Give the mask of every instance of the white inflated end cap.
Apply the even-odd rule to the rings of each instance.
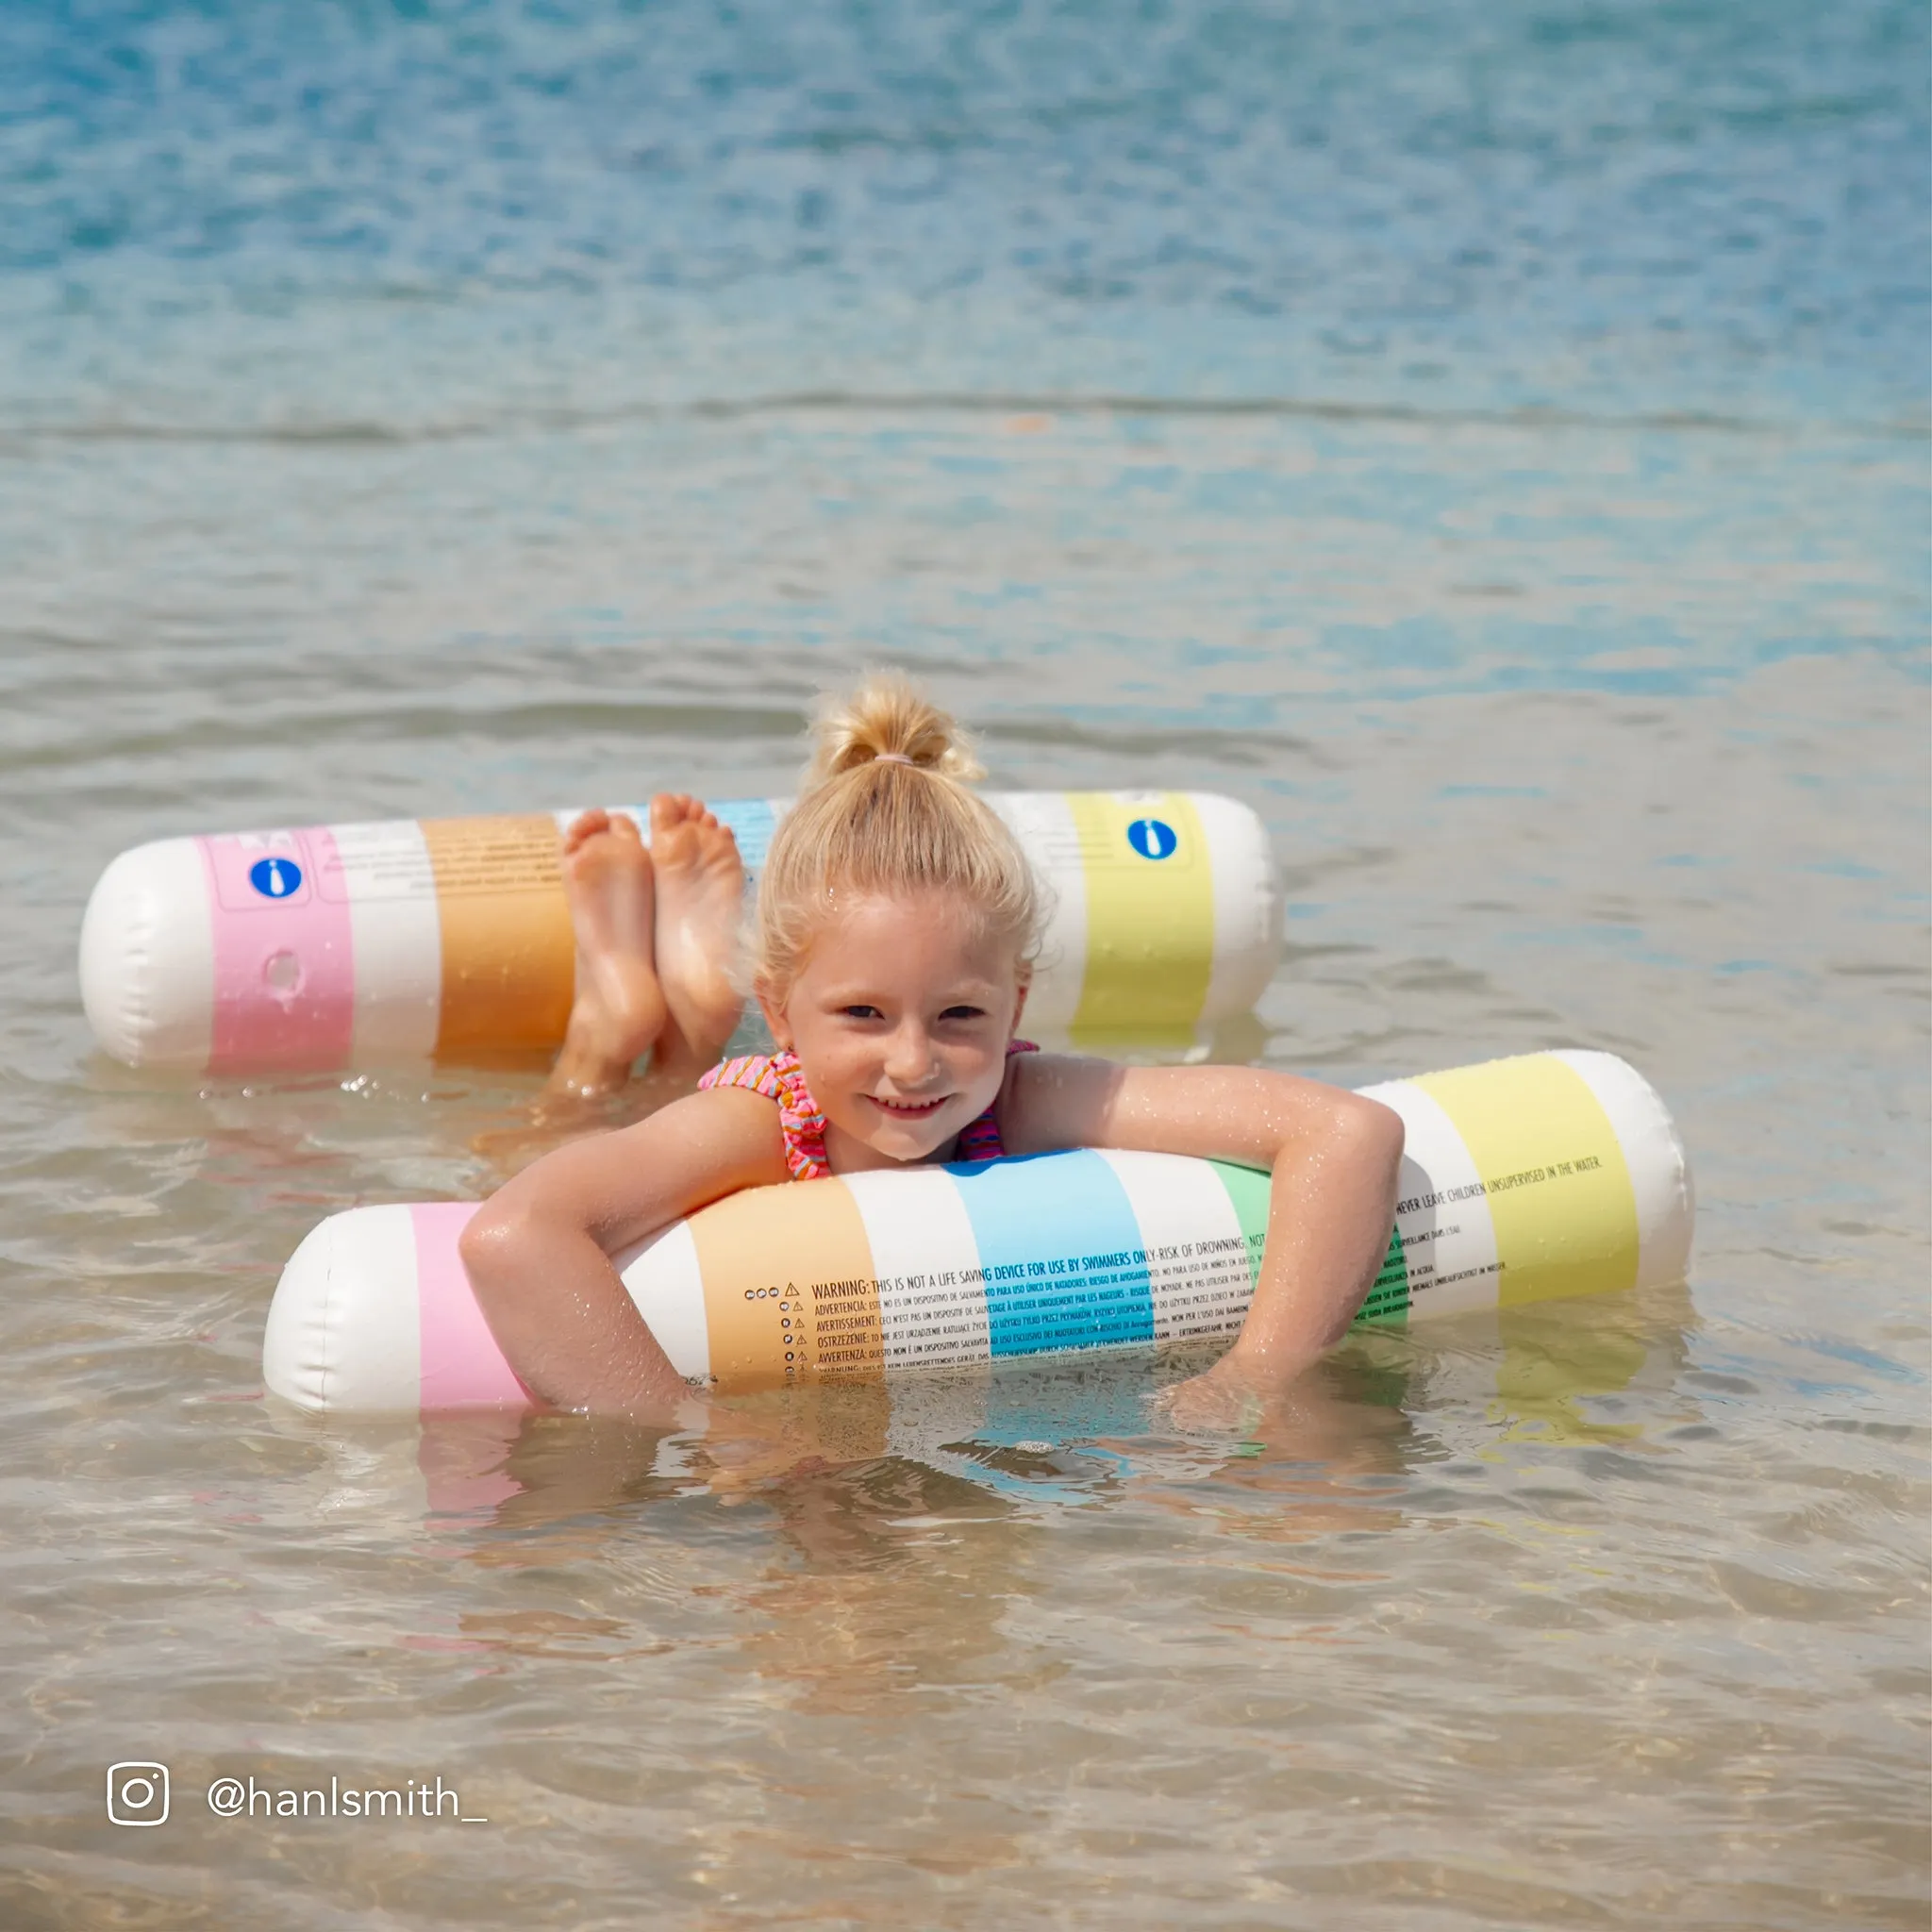
[[[356,1208],[328,1217],[307,1236],[283,1270],[271,1307],[263,1339],[263,1378],[272,1392],[306,1409],[411,1413],[419,1407],[421,1380],[420,1294],[411,1209],[406,1205]]]
[[[1639,1288],[1673,1284],[1687,1278],[1695,1229],[1695,1189],[1688,1154],[1679,1129],[1659,1093],[1642,1074],[1620,1057],[1601,1050],[1559,1049],[1553,1055],[1585,1078],[1611,1122],[1624,1151],[1632,1184],[1640,1241]]]
[[[213,1019],[213,942],[203,863],[192,839],[172,839],[134,847],[113,858],[96,884],[84,913],[79,946],[79,973],[84,1010],[102,1049],[127,1065],[204,1068],[209,1057]]]
[[[285,1264],[269,1308],[262,1343],[263,1378],[270,1392],[308,1411],[326,1407],[329,1282],[339,1215],[330,1215],[309,1231]]]
[[[1270,986],[1284,951],[1284,896],[1279,867],[1264,823],[1250,807],[1220,793],[1191,794],[1210,847],[1214,895],[1215,956],[1202,1019],[1209,1022],[1253,1011]]]

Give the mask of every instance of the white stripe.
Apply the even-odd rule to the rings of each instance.
[[[620,1253],[615,1259],[620,1275],[641,1315],[680,1375],[694,1381],[708,1381],[711,1372],[702,1273],[693,1238],[687,1222],[680,1221],[641,1246]]]
[[[1449,1115],[1430,1094],[1408,1080],[1400,1080],[1359,1090],[1363,1095],[1387,1105],[1402,1116],[1407,1135],[1398,1185],[1397,1227],[1401,1235],[1411,1296],[1411,1320],[1496,1307],[1498,1296],[1497,1249],[1493,1223],[1475,1163]]]
[[[1049,902],[1039,965],[1022,1022],[1023,1031],[1032,1028],[1053,1035],[1070,1028],[1080,1006],[1087,960],[1088,909],[1084,864],[1077,827],[1065,793],[1024,792],[988,796],[987,802],[1013,832]]]
[[[1188,793],[1201,824],[1212,879],[1214,928],[1213,964],[1201,1015],[1208,1022],[1251,1012],[1266,990],[1281,958],[1283,908],[1278,872],[1265,826],[1253,808],[1220,794]]]
[[[331,825],[348,899],[354,965],[354,1011],[351,1061],[426,1057],[434,1051],[440,1022],[441,955],[440,914],[432,862],[420,824],[414,820]]]
[[[859,1208],[878,1281],[884,1366],[890,1374],[910,1369],[989,1361],[991,1350],[986,1297],[972,1224],[958,1184],[941,1168],[858,1173],[841,1177]]]
[[[1164,1341],[1193,1336],[1231,1334],[1239,1329],[1252,1296],[1252,1277],[1239,1219],[1224,1184],[1208,1162],[1179,1156],[1106,1149],[1099,1154],[1121,1181],[1141,1229],[1153,1292],[1155,1340]]]

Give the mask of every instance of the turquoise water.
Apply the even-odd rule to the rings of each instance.
[[[607,423],[636,408],[732,404],[781,392],[1120,393],[1171,401],[1923,424],[1926,325],[1924,18],[1911,6],[1455,5],[1439,7],[24,7],[8,9],[7,309],[22,354],[6,390],[17,420],[383,436],[559,410]]]
[[[1,1916],[8,1925],[1923,1925],[1925,1912],[1928,803],[1928,29],[1923,8],[1551,4],[1149,8],[12,7],[0,13],[0,1431]],[[1289,954],[1257,1015],[1214,1049],[1351,1083],[1557,1042],[1624,1053],[1670,1100],[1697,1166],[1700,1247],[1685,1291],[1344,1348],[1287,1414],[1236,1446],[1160,1436],[1142,1401],[1172,1366],[1129,1360],[746,1409],[708,1438],[650,1441],[584,1423],[321,1430],[261,1400],[259,1329],[278,1264],[315,1218],[355,1201],[475,1193],[489,1179],[470,1142],[527,1102],[535,1072],[370,1067],[347,1081],[212,1085],[129,1074],[92,1053],[73,979],[79,908],[105,860],[136,840],[208,827],[542,806],[674,784],[759,796],[785,781],[813,692],[889,658],[977,723],[1000,784],[1216,786],[1264,813],[1290,889]],[[203,1795],[224,1774],[281,1788],[442,1778],[486,1824],[214,1818]],[[108,1764],[170,1763],[169,1824],[118,1830],[103,1815]]]

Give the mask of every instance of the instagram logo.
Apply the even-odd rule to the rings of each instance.
[[[170,1775],[167,1765],[149,1761],[125,1761],[109,1766],[107,1776],[107,1809],[109,1822],[120,1826],[149,1827],[163,1824],[169,1817]]]

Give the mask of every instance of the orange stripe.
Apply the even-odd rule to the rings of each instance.
[[[721,1199],[690,1219],[704,1287],[712,1377],[724,1391],[838,1381],[876,1382],[883,1378],[880,1313],[874,1260],[858,1206],[844,1183],[831,1178],[750,1190]]]
[[[435,1052],[440,1057],[554,1049],[562,1040],[574,995],[575,946],[558,858],[558,837],[555,822],[545,814],[422,821],[422,829],[436,882],[441,934],[441,1010]]]

